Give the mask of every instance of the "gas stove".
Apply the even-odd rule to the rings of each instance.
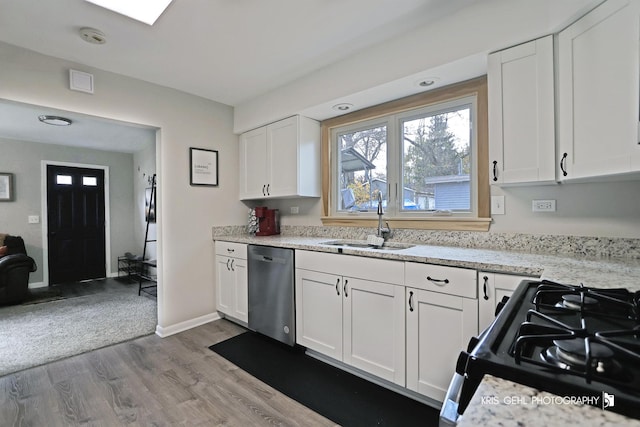
[[[463,413],[484,375],[488,374],[566,397],[568,401],[585,403],[639,419],[640,393],[640,292],[633,293],[625,289],[604,289],[567,285],[544,280],[540,281],[523,281],[506,303],[490,327],[470,343],[468,349],[459,355],[455,375],[446,400],[458,400],[453,404],[458,415]],[[451,402],[445,401],[442,412],[451,411]]]

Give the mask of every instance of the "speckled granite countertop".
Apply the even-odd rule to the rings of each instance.
[[[520,252],[426,245],[416,245],[408,249],[390,250],[379,250],[364,248],[340,248],[322,243],[337,240],[329,238],[288,236],[266,236],[258,237],[246,235],[233,235],[229,236],[215,236],[215,240],[326,252],[353,255],[436,264],[464,268],[476,269],[491,272],[534,276],[569,284],[578,284],[582,283],[586,286],[599,287],[623,287],[640,291],[640,260],[623,258],[601,258],[571,255],[548,255]]]
[[[607,427],[640,426],[640,420],[635,420],[616,413],[593,406],[579,403],[570,403],[556,395],[491,376],[486,374],[463,416],[459,419],[458,427],[494,426],[515,427],[554,427],[558,426]]]
[[[418,244],[410,248],[398,250],[376,250],[364,248],[341,248],[343,254],[428,263],[502,273],[534,276],[569,284],[580,284],[595,287],[623,287],[633,290],[640,290],[640,260],[636,258],[591,257],[578,255],[554,255],[490,249],[455,247]],[[628,418],[615,413],[586,405],[567,404],[550,401],[555,395],[509,381],[486,375],[460,422],[459,427],[488,425],[511,426],[541,426],[548,427],[578,425],[585,426],[640,426],[640,421]],[[339,253],[339,247],[323,244],[336,238],[288,236],[271,236],[257,237],[243,234],[239,235],[214,236],[214,240],[335,253]],[[487,396],[496,397],[490,405],[486,403]],[[539,403],[534,403],[533,396],[540,396]],[[514,402],[514,398],[523,400]]]

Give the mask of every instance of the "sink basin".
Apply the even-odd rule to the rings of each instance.
[[[401,250],[410,248],[416,245],[409,244],[390,242],[385,242],[383,246],[379,247],[374,246],[370,245],[365,241],[347,240],[334,240],[320,243],[320,244],[334,246],[339,247],[356,248],[360,248],[376,250]]]

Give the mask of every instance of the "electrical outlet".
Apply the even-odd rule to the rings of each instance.
[[[556,210],[556,200],[533,200],[532,203],[532,211],[535,212],[555,212]]]
[[[40,219],[38,215],[29,215],[28,218],[28,223],[31,224],[38,224],[40,221]]]
[[[295,206],[296,207],[290,207],[290,213],[293,214],[299,214],[299,207]]]
[[[505,208],[504,206],[505,200],[504,196],[491,196],[491,214],[494,215],[504,215],[505,213]]]

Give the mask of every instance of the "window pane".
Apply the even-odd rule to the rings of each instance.
[[[387,195],[387,125],[337,134],[337,142],[339,155],[338,162],[339,181],[337,206],[339,211],[367,211],[376,210],[378,193],[382,194],[385,207]]]
[[[56,184],[61,185],[72,185],[72,176],[66,175],[56,175]]]
[[[88,176],[83,176],[83,185],[86,186],[97,186],[97,179],[96,177]]]
[[[436,210],[471,211],[470,159],[471,119],[471,105],[466,105],[451,111],[442,111],[416,118],[412,118],[402,122],[403,166],[403,196],[402,211],[423,211]]]

